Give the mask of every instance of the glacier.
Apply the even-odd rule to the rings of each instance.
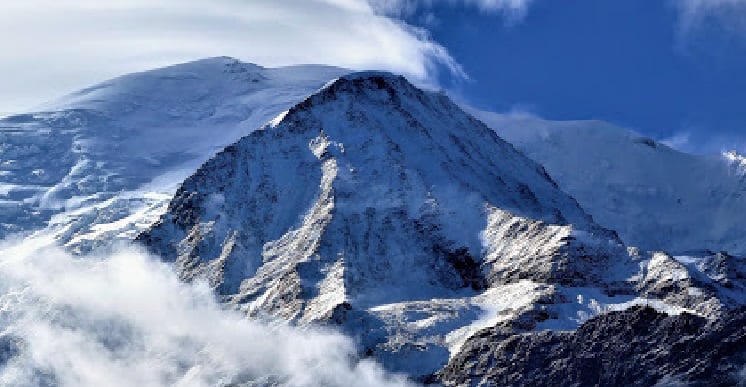
[[[85,252],[114,239],[131,240],[158,217],[181,181],[214,153],[263,124],[347,70],[324,66],[294,66],[282,68],[265,68],[223,56],[124,76],[85,89],[39,107],[37,112],[0,118],[0,207],[0,237],[53,228],[60,242],[74,251]]]
[[[746,212],[746,170],[743,156],[733,151],[716,154],[695,155],[679,151],[629,130],[601,121],[549,121],[525,114],[500,114],[468,109],[528,156],[543,165],[561,188],[578,200],[582,207],[602,225],[616,231],[627,244],[646,250],[660,250],[683,255],[705,251],[712,252],[727,252],[734,255],[746,255],[746,238],[743,232],[743,216]]]

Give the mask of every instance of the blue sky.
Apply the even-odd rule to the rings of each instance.
[[[267,66],[319,63],[359,70],[376,69],[398,72],[421,84],[440,85],[457,98],[481,108],[498,112],[525,111],[549,119],[600,119],[621,125],[688,150],[707,152],[731,148],[746,150],[746,110],[741,107],[746,98],[746,0],[106,0],[28,0],[0,2],[0,114],[33,110],[43,102],[118,75],[213,56],[230,56]]]
[[[462,82],[446,76],[444,82],[457,89],[459,94],[480,108],[494,111],[525,110],[545,118],[563,120],[596,118],[625,126],[659,139],[675,138],[679,144],[688,149],[742,148],[741,140],[746,132],[746,39],[737,26],[721,19],[723,15],[711,14],[687,26],[682,18],[681,9],[669,1],[643,0],[610,1],[606,0],[535,0],[521,20],[507,19],[498,13],[448,5],[421,8],[405,17],[410,23],[426,25],[435,40],[443,44],[472,80]]]

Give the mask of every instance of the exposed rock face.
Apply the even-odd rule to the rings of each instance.
[[[634,307],[624,311],[607,313],[584,323],[574,332],[556,332],[548,331],[520,334],[506,334],[504,327],[495,327],[481,331],[466,342],[462,349],[437,376],[447,386],[552,386],[560,384],[567,386],[733,386],[746,384],[746,309],[742,308],[728,312],[719,321],[709,322],[703,318],[686,313],[676,316],[668,316],[648,307]]]
[[[391,353],[397,353],[391,367],[418,375],[431,372],[443,365],[448,355],[446,335],[478,319],[475,297],[505,285],[514,290],[540,285],[600,286],[625,279],[609,269],[629,273],[635,268],[615,234],[596,225],[569,196],[560,191],[544,171],[442,95],[424,92],[409,84],[404,78],[383,73],[360,73],[340,78],[266,126],[219,153],[182,184],[166,213],[140,240],[165,259],[174,262],[183,279],[203,277],[229,302],[239,305],[251,315],[267,315],[301,323],[335,321],[359,337],[366,348],[385,362]],[[409,317],[421,328],[404,340],[399,328]],[[522,297],[527,309],[542,292]]]
[[[722,253],[700,252],[698,256],[672,256],[663,252],[648,253],[645,259],[637,257],[640,267],[640,272],[637,277],[636,288],[638,294],[647,299],[658,299],[702,316],[717,318],[721,311],[746,304],[746,259]]]

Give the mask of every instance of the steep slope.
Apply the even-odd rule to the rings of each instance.
[[[184,182],[170,205],[168,214],[144,237],[163,255],[182,262],[185,272],[208,270],[223,294],[234,294],[243,280],[257,273],[262,257],[276,262],[288,250],[308,256],[322,253],[338,259],[355,259],[357,255],[386,257],[393,246],[402,246],[403,259],[414,250],[431,260],[430,255],[446,255],[467,262],[481,255],[509,255],[511,248],[544,256],[553,256],[553,247],[575,243],[567,224],[618,247],[615,234],[596,225],[571,198],[560,191],[542,169],[455,106],[445,96],[423,93],[400,77],[376,73],[361,73],[340,79],[298,105],[270,125],[225,149]],[[536,268],[530,272],[572,283],[581,263],[579,259],[553,268]],[[520,278],[521,267],[505,267],[499,262],[490,262],[496,278]],[[510,235],[526,235],[525,245],[498,245]],[[218,259],[221,263],[210,270],[199,265]],[[587,264],[603,267],[607,262],[591,262]],[[421,240],[434,240],[423,246],[416,246]],[[583,266],[584,276],[593,272]]]
[[[13,116],[0,120],[0,238],[12,233],[39,230],[51,221],[62,242],[77,250],[86,250],[98,243],[117,238],[131,239],[156,219],[179,182],[217,151],[285,110],[346,70],[321,66],[303,66],[269,69],[228,58],[213,58],[117,78],[84,90],[42,107],[40,112]]]
[[[362,350],[392,369],[423,378],[438,370],[476,331],[508,320],[517,331],[540,329],[571,329],[596,314],[641,303],[651,304],[675,314],[687,309],[703,315],[716,314],[722,306],[716,290],[708,282],[691,279],[687,268],[668,255],[629,254],[614,233],[595,224],[571,197],[562,192],[539,165],[527,158],[443,96],[418,90],[401,77],[383,73],[360,73],[342,77],[212,158],[182,184],[164,216],[138,239],[174,265],[183,279],[206,278],[224,299],[252,316],[300,323],[337,323],[361,342]],[[681,272],[671,277],[666,268],[682,266]]]
[[[737,255],[746,255],[746,236],[743,232],[743,216],[746,212],[746,181],[743,157],[733,152],[721,156],[693,155],[680,152],[621,128],[599,121],[553,122],[529,116],[514,116],[472,111],[476,115],[531,158],[542,164],[563,189],[579,201],[582,207],[602,225],[615,230],[627,244],[647,250],[664,250],[677,254],[706,250],[725,251]]]
[[[555,386],[560,379],[564,385],[579,386],[729,386],[743,385],[746,360],[746,308],[728,312],[721,320],[714,322],[685,313],[678,316],[668,316],[646,307],[636,307],[625,311],[609,313],[585,322],[574,332],[546,332],[512,335],[500,327],[484,330],[469,340],[462,350],[438,376],[445,386]]]

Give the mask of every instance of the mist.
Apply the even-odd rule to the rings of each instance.
[[[76,257],[46,243],[34,239],[2,246],[0,253],[0,385],[29,386],[218,386],[236,385],[257,386],[280,384],[290,386],[408,386],[405,377],[388,374],[373,361],[358,359],[354,342],[340,333],[319,328],[309,329],[251,321],[238,312],[226,309],[217,302],[211,289],[204,283],[187,284],[180,282],[168,265],[133,247],[122,247],[104,255]]]

